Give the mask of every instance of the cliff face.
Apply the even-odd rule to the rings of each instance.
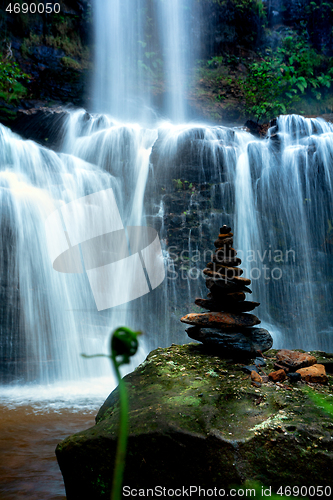
[[[91,3],[86,0],[67,0],[61,3],[60,13],[40,14],[6,12],[6,6],[0,8],[0,55],[3,62],[18,63],[20,71],[29,75],[28,81],[23,83],[26,88],[24,100],[36,100],[69,102],[79,105],[87,105],[87,91],[89,86],[92,55],[92,42],[93,32]],[[14,99],[4,99],[3,106],[8,110],[14,110],[18,102]],[[2,111],[6,122],[9,113]],[[23,108],[32,105],[19,102]]]

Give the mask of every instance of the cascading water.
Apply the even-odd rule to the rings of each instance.
[[[1,344],[1,357],[8,371],[8,378],[19,380],[36,380],[47,383],[57,380],[80,379],[84,376],[96,376],[105,374],[110,370],[107,361],[89,362],[80,358],[80,352],[105,352],[105,339],[110,330],[110,325],[131,324],[124,308],[116,308],[114,321],[106,314],[99,316],[85,275],[58,273],[52,269],[45,233],[45,221],[48,215],[64,204],[86,195],[112,188],[125,225],[137,225],[141,222],[143,199],[149,164],[149,154],[156,132],[142,129],[136,126],[126,128],[116,125],[104,129],[105,123],[98,125],[93,118],[89,124],[90,137],[79,137],[73,144],[74,155],[56,154],[29,141],[23,141],[2,126],[0,132],[1,148],[0,165],[2,207],[1,258],[3,302],[6,306],[1,323],[4,340]],[[69,116],[68,131],[75,131],[83,111]],[[78,224],[85,224],[80,213],[75,213]],[[113,216],[106,210],[103,216],[107,219]],[[67,140],[67,144],[75,138],[73,132]],[[79,136],[86,132],[82,126]]]
[[[261,302],[258,315],[273,333],[276,347],[331,350],[332,292],[329,285],[332,275],[332,180],[333,126],[319,119],[307,119],[296,116],[281,116],[270,130],[266,140],[258,140],[245,132],[217,127],[179,127],[159,130],[159,138],[153,149],[152,159],[156,173],[160,173],[163,185],[175,183],[182,185],[181,179],[191,181],[192,193],[184,185],[170,201],[165,197],[168,205],[169,239],[177,250],[173,250],[179,273],[188,282],[185,288],[178,279],[176,290],[192,297],[182,299],[189,309],[194,307],[189,304],[194,296],[205,294],[204,281],[192,279],[193,269],[202,268],[209,259],[207,252],[221,222],[231,224],[235,231],[235,242],[247,276],[252,279],[253,297]],[[175,221],[175,203],[184,219]],[[196,251],[198,255],[189,266],[188,262]],[[207,189],[210,193],[210,202],[207,204]],[[181,273],[185,265],[187,272]]]
[[[96,43],[94,93],[95,107],[99,112],[110,113],[119,119],[132,120],[142,116],[144,108],[150,106],[150,98],[146,86],[147,80],[145,70],[149,67],[144,63],[145,53],[149,53],[145,39],[145,29],[146,11],[144,2],[137,0],[113,0],[106,2],[102,0],[95,0],[95,33]]]
[[[93,102],[96,111],[110,114],[119,120],[128,121],[152,122],[157,116],[154,105],[162,109],[162,114],[174,122],[185,122],[188,112],[185,98],[190,72],[197,57],[197,41],[193,37],[192,17],[195,7],[193,0],[159,0],[155,2],[136,0],[95,0],[95,34],[96,42]],[[165,97],[161,98],[161,81]]]
[[[193,10],[193,2],[190,0],[184,2],[177,0],[171,0],[167,1],[161,1],[156,4],[159,11],[159,21],[164,60],[164,73],[165,83],[167,90],[165,107],[168,116],[175,122],[185,122],[187,115],[186,102],[184,98],[186,94],[186,88],[188,84],[188,74],[193,63],[193,55],[190,49],[193,42],[190,37],[190,15]]]
[[[196,295],[205,293],[203,279],[198,279],[198,272],[209,258],[209,249],[220,224],[229,222],[235,229],[237,247],[243,255],[243,266],[253,282],[254,299],[261,301],[259,315],[276,333],[275,338],[281,346],[330,349],[331,293],[327,284],[330,276],[332,224],[331,193],[332,126],[320,120],[309,120],[298,117],[280,117],[265,140],[258,140],[241,130],[199,125],[173,125],[155,122],[149,127],[119,122],[119,117],[137,116],[132,104],[143,111],[151,105],[151,94],[144,92],[146,78],[137,69],[137,62],[152,57],[144,40],[144,20],[147,13],[140,2],[111,0],[107,3],[96,0],[96,23],[97,57],[94,101],[97,107],[109,110],[117,119],[107,115],[90,115],[83,110],[69,113],[65,127],[62,153],[58,154],[17,137],[1,126],[1,195],[4,208],[1,214],[1,308],[1,358],[5,363],[4,379],[49,381],[79,379],[83,376],[101,375],[110,369],[106,363],[83,361],[78,354],[105,351],[105,339],[112,328],[124,323],[147,332],[144,343],[146,350],[171,341],[184,342],[186,338],[178,321]],[[124,226],[152,224],[160,230],[169,276],[161,288],[126,305],[98,314],[86,275],[64,275],[52,270],[45,239],[44,221],[51,212],[76,199],[109,188],[113,189]],[[169,76],[169,115],[176,120],[186,116],[182,86],[188,66],[182,47],[188,45],[189,23],[183,29],[185,7],[191,7],[190,2],[182,2],[172,9],[172,4],[161,0],[156,8],[156,18],[164,22],[160,42],[164,59],[164,70]],[[123,37],[124,25],[132,26],[134,11],[139,13],[130,37]],[[111,30],[106,19],[115,24]],[[146,121],[147,115],[142,111],[141,118]],[[172,253],[179,262],[172,263]]]
[[[179,318],[193,309],[193,298],[207,294],[201,271],[211,257],[212,243],[221,224],[231,224],[235,234],[235,245],[243,261],[242,267],[252,280],[253,300],[261,302],[258,315],[274,336],[274,347],[332,350],[332,302],[333,226],[332,189],[333,126],[321,120],[289,116],[279,118],[263,141],[242,130],[201,124],[173,125],[160,120],[156,111],[176,123],[185,122],[189,116],[185,96],[188,75],[195,58],[191,15],[195,8],[193,0],[145,2],[138,0],[95,0],[96,59],[93,103],[95,112],[110,114],[88,114],[85,110],[71,111],[61,133],[63,142],[60,154],[18,137],[0,124],[0,351],[1,381],[15,383],[0,386],[3,405],[15,412],[21,405],[20,428],[26,413],[57,413],[65,408],[93,413],[114,386],[107,359],[84,360],[80,355],[107,352],[107,341],[111,330],[123,324],[144,331],[136,364],[151,348],[188,341]],[[44,222],[49,215],[75,200],[112,188],[124,227],[146,225],[155,227],[159,231],[168,277],[161,286],[134,301],[98,313],[87,275],[59,273],[52,268]],[[96,225],[106,223],[114,216],[107,208]],[[73,215],[79,226],[87,222],[77,210]],[[124,269],[120,262],[115,282],[122,279]],[[31,420],[29,416],[28,441],[31,447]],[[161,81],[165,97],[157,96]],[[52,427],[47,417],[45,425],[48,430]],[[13,498],[18,498],[16,484]],[[24,478],[21,489],[26,492]],[[149,26],[150,15],[155,21]]]

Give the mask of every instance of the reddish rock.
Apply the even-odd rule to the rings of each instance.
[[[316,358],[306,353],[301,353],[296,351],[284,349],[278,352],[276,356],[279,365],[287,367],[291,371],[295,371],[302,368],[313,365],[317,362]]]
[[[240,284],[249,285],[251,284],[251,280],[247,278],[235,276],[232,281]]]
[[[214,241],[214,246],[217,248],[225,248],[232,247],[233,243],[233,238],[231,237],[226,237],[224,238],[218,238],[218,239]]]
[[[270,379],[274,382],[279,382],[284,381],[287,377],[285,372],[282,368],[281,370],[279,370],[272,372],[268,375]]]
[[[233,233],[231,232],[227,233],[220,233],[218,236],[219,239],[231,238],[233,235]]]
[[[237,256],[237,252],[234,248],[225,246],[227,247],[223,248],[218,248],[213,256],[213,260],[217,260],[217,261],[225,259],[232,260],[238,260],[234,258]],[[241,260],[239,259],[238,259],[239,261]]]
[[[261,376],[255,371],[253,371],[255,370],[251,371],[251,380],[256,383],[261,385],[263,381]]]
[[[251,327],[260,323],[261,322],[255,315],[243,313],[238,315],[224,312],[208,312],[206,313],[198,313],[200,314],[192,313],[187,315],[181,318],[181,321],[188,324],[202,327],[221,328],[226,329],[238,327]]]
[[[223,275],[230,277],[241,276],[239,275],[243,274],[243,270],[239,268],[230,266],[222,265],[214,262],[211,262],[207,263],[207,268],[213,270],[211,271],[217,272]]]
[[[311,366],[305,367],[298,370],[295,372],[300,374],[303,380],[307,382],[313,383],[326,384],[328,383],[328,377],[327,377],[324,365],[320,364],[314,364]]]

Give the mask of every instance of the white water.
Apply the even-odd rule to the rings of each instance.
[[[219,186],[222,201],[218,211],[203,211],[195,205],[195,198],[191,196],[187,212],[196,210],[200,231],[204,223],[210,224],[212,240],[220,223],[229,222],[235,229],[235,244],[244,260],[242,266],[252,279],[253,299],[262,302],[257,314],[264,322],[275,326],[277,346],[332,350],[330,330],[332,292],[329,283],[332,278],[329,221],[333,221],[331,187],[332,183],[333,127],[320,120],[308,120],[298,117],[281,117],[278,121],[279,135],[282,139],[279,151],[272,139],[258,141],[245,132],[218,127],[164,125],[159,129],[120,124],[107,117],[86,117],[84,110],[69,114],[64,148],[66,153],[56,154],[29,141],[24,141],[4,127],[0,127],[1,233],[1,255],[2,283],[9,303],[2,325],[4,340],[1,345],[2,355],[8,364],[8,378],[17,382],[30,381],[47,384],[110,375],[108,360],[83,360],[79,354],[106,352],[108,335],[113,328],[123,324],[145,330],[148,336],[141,341],[142,349],[139,359],[152,347],[174,341],[185,342],[181,327],[174,328],[183,312],[182,299],[176,297],[179,281],[166,280],[158,296],[154,295],[105,312],[98,313],[85,275],[56,273],[52,268],[45,239],[44,220],[55,208],[76,198],[111,187],[114,191],[124,226],[141,224],[145,215],[144,202],[149,169],[150,151],[159,134],[163,138],[158,147],[158,161],[153,166],[157,181],[161,167],[167,173],[177,161],[177,154],[187,145],[196,156],[198,179],[213,184],[212,193]],[[186,276],[189,301],[206,293],[201,281],[190,279]],[[200,240],[193,243],[190,231],[186,247],[192,256],[195,250],[203,250]],[[170,303],[178,303],[179,313],[172,318]],[[162,206],[156,208],[155,217],[164,217]],[[144,313],[147,307],[151,308],[149,316]]]
[[[262,304],[255,312],[274,334],[275,347],[332,350],[331,322],[332,318],[332,236],[332,191],[333,125],[318,119],[307,119],[297,116],[283,116],[278,119],[278,141],[274,139],[257,140],[245,132],[217,127],[169,127],[168,131],[163,131],[156,167],[159,171],[167,165],[171,168],[177,165],[170,176],[186,179],[188,157],[192,159],[198,181],[212,183],[211,196],[213,201],[220,185],[220,200],[217,209],[210,213],[193,205],[192,199],[183,209],[187,215],[196,209],[198,222],[202,225],[207,224],[211,227],[211,242],[216,234],[220,223],[229,223],[235,232],[235,245],[243,262],[241,266],[252,280],[253,300],[258,300]],[[202,284],[188,278],[188,287],[190,298],[207,292]],[[195,242],[189,233],[189,255],[198,249],[203,252],[203,233]],[[199,268],[204,265],[204,261],[194,264]],[[269,136],[277,131],[272,127]]]
[[[157,115],[155,108],[157,103],[163,115],[175,122],[185,122],[188,112],[185,96],[189,79],[189,74],[197,57],[191,27],[194,4],[193,0],[159,0],[155,2],[147,2],[140,0],[95,0],[95,37],[96,43],[93,102],[95,111],[102,113],[109,113],[118,120],[127,121],[139,120],[142,124],[156,119]]]
[[[234,229],[236,247],[243,255],[243,267],[252,279],[253,299],[262,302],[257,315],[275,331],[276,346],[331,349],[332,290],[330,286],[332,257],[332,166],[333,151],[332,126],[322,121],[291,116],[278,119],[279,144],[273,139],[257,140],[244,131],[190,124],[178,125],[158,122],[156,113],[152,110],[154,78],[163,76],[167,99],[162,108],[175,123],[186,119],[187,109],[185,96],[188,73],[193,62],[190,16],[193,6],[191,0],[179,2],[159,0],[153,10],[148,12],[139,0],[95,0],[96,67],[93,99],[96,109],[110,114],[89,115],[83,110],[69,113],[64,135],[63,153],[57,154],[30,141],[24,141],[0,125],[0,149],[1,245],[0,258],[1,280],[1,339],[0,356],[4,363],[3,380],[13,382],[60,383],[107,376],[111,371],[107,360],[83,360],[79,353],[108,353],[108,336],[112,329],[122,324],[146,331],[136,363],[154,346],[187,341],[179,320],[195,297],[206,293],[203,281],[180,277],[176,280],[167,280],[159,289],[129,304],[98,314],[86,274],[62,274],[54,271],[47,251],[44,223],[49,214],[64,204],[81,197],[109,188],[113,189],[124,226],[144,224],[147,215],[162,221],[160,234],[166,257],[169,262],[165,204],[161,187],[167,192],[174,181],[195,177],[194,190],[182,212],[183,246],[192,258],[196,251],[209,250],[221,224],[230,223]],[[197,197],[198,185],[205,182],[211,186],[211,207],[202,209]],[[153,15],[159,32],[150,33],[146,22]],[[186,228],[188,213],[197,219],[196,229]],[[154,204],[146,196],[147,182],[150,194],[155,190]],[[149,158],[154,143],[157,149],[151,166]],[[282,255],[281,263],[274,260],[277,251]],[[196,262],[194,266],[201,269],[205,262]],[[130,122],[139,119],[143,125]],[[113,215],[105,212],[106,219]]]
[[[8,365],[8,379],[16,381],[35,381],[46,384],[56,381],[80,380],[87,378],[110,375],[110,367],[107,359],[84,360],[79,354],[108,353],[107,341],[111,330],[123,324],[132,325],[126,307],[115,308],[109,313],[99,315],[85,274],[67,274],[54,271],[48,250],[45,233],[45,221],[49,214],[61,205],[83,196],[109,188],[113,188],[124,225],[136,225],[140,223],[143,213],[143,199],[149,164],[149,152],[154,139],[154,133],[136,126],[126,128],[116,125],[100,130],[92,119],[89,137],[76,137],[77,126],[84,113],[79,112],[69,116],[67,150],[71,146],[76,155],[56,154],[29,141],[24,141],[0,125],[0,169],[1,225],[1,259],[3,298],[7,302],[2,323],[3,335],[1,356]],[[136,362],[143,358],[145,350],[145,340]],[[75,217],[79,224],[84,222],[80,213],[75,213]],[[104,215],[106,219],[113,216],[106,211]],[[18,314],[12,313],[17,306]]]

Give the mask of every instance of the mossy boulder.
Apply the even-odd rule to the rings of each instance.
[[[310,389],[302,382],[292,385],[278,386],[271,382],[256,388],[251,385],[251,378],[242,371],[243,365],[233,360],[223,360],[206,352],[201,344],[189,344],[155,349],[136,370],[125,377],[130,403],[130,429],[124,483],[135,489],[160,485],[170,488],[194,485],[209,488],[227,488],[234,485],[244,485],[247,480],[255,480],[276,490],[282,485],[331,485],[331,472],[333,465],[333,421],[331,416],[313,402],[308,394],[308,390],[330,396],[333,378],[329,374],[329,384],[325,386],[312,385]],[[98,413],[95,426],[65,439],[58,445],[56,453],[64,478],[68,500],[80,498],[100,499],[109,497],[113,473],[118,428],[119,412],[117,388],[107,399]],[[267,366],[263,369],[268,373],[272,370],[276,351],[268,351]]]

